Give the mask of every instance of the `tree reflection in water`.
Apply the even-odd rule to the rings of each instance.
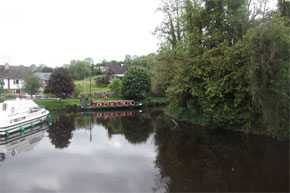
[[[125,137],[128,141],[129,142],[133,144],[145,143],[149,137],[154,131],[154,128],[153,121],[151,118],[150,114],[144,113],[145,114],[137,113],[133,116],[111,117],[99,118],[101,117],[93,117],[88,114],[88,115],[81,117],[77,117],[75,122],[76,122],[77,127],[88,128],[89,128],[90,124],[98,124],[103,126],[108,131],[108,135],[109,139],[114,135],[118,135],[121,134],[125,136]]]
[[[157,192],[209,192],[216,191],[221,192],[260,191],[258,192],[279,191],[288,192],[289,174],[289,160],[286,142],[278,142],[267,138],[255,136],[247,136],[234,133],[221,131],[221,132],[212,131],[184,124],[182,124],[172,131],[166,127],[159,127],[156,131],[155,138],[155,142],[157,149],[157,155],[155,163],[160,172],[156,177],[155,182],[156,187],[153,189]],[[281,172],[281,168],[285,168],[285,172]]]
[[[49,127],[48,131],[47,131],[49,135],[47,136],[50,138],[51,142],[55,147],[56,148],[60,148],[60,149],[68,147],[70,143],[70,139],[71,139],[73,135],[72,133],[74,129],[75,131],[74,120],[74,116],[70,115],[71,116],[67,116],[63,115],[59,117],[59,119],[53,121],[52,125]]]

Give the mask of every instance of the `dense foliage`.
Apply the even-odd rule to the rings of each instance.
[[[52,67],[48,67],[44,64],[42,64],[38,66],[37,66],[34,64],[33,63],[30,67],[32,68],[33,72],[36,72],[49,73],[53,72],[54,69]]]
[[[96,69],[91,58],[87,58],[83,60],[71,60],[70,64],[64,66],[66,66],[67,67],[71,77],[72,77],[73,80],[82,80],[86,77],[90,76],[91,75],[95,75],[96,73]]]
[[[151,77],[149,73],[146,69],[138,67],[131,67],[126,72],[122,80],[122,88],[121,92],[123,97],[136,99],[137,98],[143,98],[147,96],[150,93],[151,89]]]
[[[268,10],[266,1],[235,0],[222,1],[218,0],[165,0],[159,10],[164,14],[164,20],[156,29],[156,33],[162,41],[159,53],[159,59],[154,71],[153,91],[161,95],[166,94],[169,98],[172,111],[177,117],[186,119],[206,125],[211,125],[219,127],[237,128],[242,129],[246,132],[261,133],[280,138],[288,137],[289,113],[289,30],[289,15],[279,12],[290,6],[287,1],[279,1],[279,7],[278,11]]]
[[[67,96],[72,94],[74,90],[74,85],[72,80],[67,69],[63,68],[56,68],[49,78],[48,84],[45,89],[45,93],[50,93],[60,98],[66,98]]]
[[[109,85],[110,90],[116,94],[118,96],[120,96],[122,87],[122,83],[120,79],[116,78],[115,77]]]
[[[27,75],[29,76],[25,76],[24,79],[23,91],[27,93],[32,96],[33,95],[34,95],[38,94],[42,85],[41,79],[33,75]]]

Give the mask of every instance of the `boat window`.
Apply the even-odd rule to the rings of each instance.
[[[13,123],[21,121],[26,119],[26,117],[19,117],[21,118],[14,119],[9,122],[12,123]]]
[[[97,106],[101,106],[101,103],[98,103]]]
[[[41,110],[39,107],[32,107],[34,108],[30,108],[28,113],[33,113],[37,112]]]
[[[109,105],[107,104],[109,103],[105,103],[105,106]]]
[[[2,106],[2,110],[5,111],[7,110],[7,104],[4,103]]]

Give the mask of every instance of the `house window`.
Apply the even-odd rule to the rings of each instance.
[[[19,80],[14,80],[13,83],[18,85],[19,84]]]
[[[20,90],[19,89],[15,89],[14,91],[13,89],[13,94],[20,94]]]

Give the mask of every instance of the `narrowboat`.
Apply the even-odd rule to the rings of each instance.
[[[25,99],[20,99],[18,98],[14,100],[8,100],[0,103],[0,135],[10,135],[8,134],[21,130],[19,131],[24,131],[24,129],[29,127],[33,127],[38,124],[43,122],[48,119],[50,119],[49,111],[45,109],[40,107],[35,103],[31,100]]]
[[[123,100],[121,101],[93,101],[89,104],[91,105],[82,105],[81,107],[82,109],[95,110],[102,110],[107,109],[105,110],[116,109],[122,109],[129,108],[129,109],[133,108],[137,108],[142,106],[142,103],[137,103],[133,100]]]

